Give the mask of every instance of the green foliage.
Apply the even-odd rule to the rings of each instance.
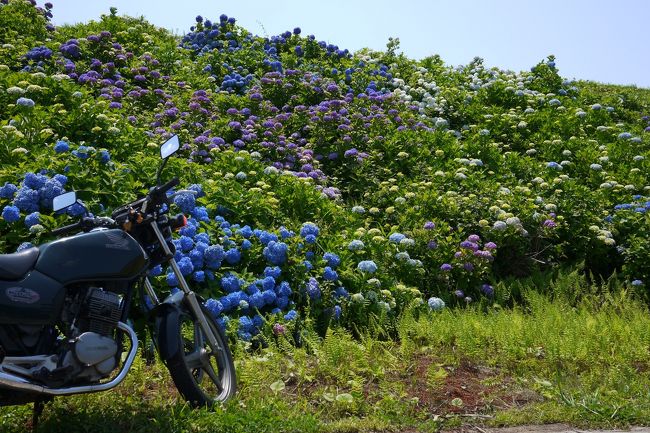
[[[234,223],[276,233],[281,225],[297,233],[305,222],[313,222],[321,229],[317,241],[306,248],[296,236],[291,245],[285,277],[297,294],[312,277],[323,287],[322,303],[291,299],[325,334],[334,304],[342,307],[341,323],[357,334],[370,332],[383,338],[396,334],[401,312],[435,295],[451,306],[522,301],[520,291],[500,292],[510,280],[562,268],[581,269],[597,283],[612,276],[642,291],[650,280],[648,265],[650,162],[647,131],[650,92],[642,89],[563,80],[551,56],[521,74],[485,67],[480,57],[457,69],[446,65],[437,55],[416,62],[399,52],[399,38],[389,39],[385,53],[366,49],[352,55],[294,32],[262,39],[232,22],[196,22],[194,30],[180,38],[139,18],[119,16],[113,8],[96,20],[47,30],[48,16],[23,0],[13,0],[0,7],[0,59],[0,180],[20,187],[26,173],[67,174],[66,190],[76,189],[94,213],[103,214],[145,192],[158,164],[157,147],[170,133],[178,133],[183,147],[179,157],[170,162],[166,176],[179,175],[183,185],[201,183],[207,195],[199,200],[213,218],[218,214]],[[39,230],[26,228],[23,210],[17,222],[0,221],[0,249],[10,253],[23,242],[48,242],[47,230],[69,221],[44,209]],[[218,279],[232,271],[249,283],[268,265],[260,243],[244,254],[241,264],[220,268],[214,282],[196,284],[204,296],[223,296]],[[336,253],[341,259],[335,281],[324,280],[324,252]],[[199,228],[223,243],[229,235],[211,219]],[[371,273],[357,268],[361,261],[373,262],[377,269]],[[352,295],[349,301],[332,296],[340,286]],[[57,153],[53,150],[58,141],[67,142],[71,150]],[[477,251],[463,244],[472,235],[478,236]],[[485,295],[485,283],[497,288],[494,297]],[[33,48],[49,48],[51,56],[34,54]],[[14,197],[0,198],[2,208],[13,205]],[[406,236],[406,242],[389,240],[396,233]],[[87,160],[72,154],[86,148]],[[313,253],[311,271],[303,262]],[[77,45],[77,51],[63,48],[67,43]]]

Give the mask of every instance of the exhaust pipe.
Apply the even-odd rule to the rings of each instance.
[[[59,388],[50,388],[43,385],[35,384],[25,378],[8,373],[2,370],[0,365],[0,388],[4,388],[52,396],[56,396],[87,393],[103,391],[111,389],[118,385],[123,381],[131,367],[137,353],[138,345],[138,341],[137,336],[132,328],[122,322],[117,322],[117,328],[126,333],[132,344],[127,357],[122,368],[117,376],[108,382],[84,386],[79,386]],[[4,358],[4,353],[0,351],[0,358]]]

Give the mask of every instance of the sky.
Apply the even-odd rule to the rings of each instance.
[[[365,47],[384,51],[389,37],[400,38],[400,51],[410,58],[421,59],[437,53],[449,65],[465,65],[477,56],[483,58],[486,66],[516,71],[527,70],[551,54],[556,55],[556,65],[563,77],[650,88],[650,0],[331,0],[324,1],[290,0],[175,0],[50,0],[54,5],[54,25],[69,24],[96,20],[114,5],[120,15],[143,16],[152,23],[180,35],[190,31],[197,15],[216,21],[221,14],[237,18],[237,23],[256,35],[273,36],[300,26],[303,36],[313,34],[317,38],[353,52]]]

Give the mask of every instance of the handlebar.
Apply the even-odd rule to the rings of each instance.
[[[163,185],[154,188],[156,192],[156,193],[160,193],[164,194],[170,189],[176,186],[180,183],[180,181],[177,176],[172,179]]]
[[[57,236],[80,230],[90,230],[94,228],[104,227],[108,228],[112,228],[116,226],[115,222],[113,219],[106,217],[84,217],[79,221],[73,224],[57,228],[51,231],[51,234]]]
[[[75,231],[76,231],[82,228],[82,221],[79,221],[76,223],[65,226],[57,228],[51,231],[51,234],[57,236],[69,233]]]
[[[103,217],[94,218],[92,217],[85,217],[76,223],[57,228],[51,231],[52,235],[58,236],[81,230],[88,231],[94,228],[102,227],[111,228],[116,227],[116,219],[120,225],[124,223],[119,215],[124,212],[128,213],[129,209],[136,205],[141,206],[140,211],[144,214],[150,206],[154,207],[170,202],[166,194],[170,189],[178,185],[180,181],[176,176],[174,178],[162,185],[151,188],[148,195],[128,205],[123,206],[117,209],[113,213],[113,218]],[[181,225],[180,219],[176,224]]]

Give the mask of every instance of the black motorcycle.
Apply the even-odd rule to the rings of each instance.
[[[174,246],[171,240],[172,232],[187,223],[182,213],[172,218],[167,213],[174,196],[167,193],[180,182],[177,178],[161,185],[159,179],[168,157],[179,149],[179,140],[175,135],[161,146],[162,163],[158,169],[156,184],[145,197],[117,209],[110,217],[92,217],[87,213],[77,223],[56,229],[52,233],[57,236],[75,234],[12,254],[0,255],[0,406],[34,402],[36,419],[45,401],[57,396],[104,391],[121,384],[132,365],[138,349],[138,339],[129,318],[137,303],[146,312],[147,324],[160,357],[167,367],[180,394],[193,406],[207,406],[229,399],[236,391],[236,378],[233,360],[224,334],[213,317],[187,283],[174,259]],[[147,275],[148,271],[159,264],[171,266],[181,289],[161,301]],[[53,211],[60,211],[78,202],[74,191],[56,197],[53,201]]]

